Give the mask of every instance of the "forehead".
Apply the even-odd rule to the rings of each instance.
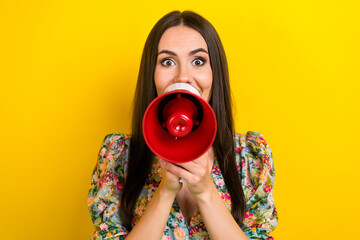
[[[208,51],[207,45],[205,40],[200,33],[193,29],[189,27],[183,26],[176,26],[167,29],[163,34],[159,42],[159,46],[158,47],[159,51],[164,49],[171,50],[178,50],[178,51],[182,50],[186,51],[187,50],[191,51],[197,48],[203,48]]]

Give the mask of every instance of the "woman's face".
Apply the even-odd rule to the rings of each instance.
[[[212,83],[213,79],[207,45],[204,39],[200,33],[193,29],[185,26],[178,26],[169,28],[165,31],[160,40],[158,47],[158,53],[154,76],[156,89],[158,96],[162,94],[163,90],[167,87],[175,83],[187,83],[195,87],[200,93],[202,98],[208,102],[209,102],[211,95]]]

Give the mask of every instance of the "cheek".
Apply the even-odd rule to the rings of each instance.
[[[213,75],[211,67],[210,66],[208,67],[202,71],[200,73],[198,76],[199,81],[203,88],[206,89],[211,88],[213,80]]]
[[[211,88],[212,87],[213,79],[212,73],[207,73],[209,74],[204,74],[203,77],[200,82],[201,82],[202,88],[205,90],[207,90]]]
[[[197,82],[200,88],[202,89],[203,93],[203,97],[209,101],[211,93],[212,85],[213,81],[213,77],[211,69],[206,71],[205,71],[198,75]]]
[[[166,86],[166,75],[161,71],[157,71],[155,68],[154,81],[156,87],[157,95],[159,96],[165,88]]]

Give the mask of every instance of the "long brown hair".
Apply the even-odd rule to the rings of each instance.
[[[159,41],[163,34],[168,28],[181,25],[189,27],[197,31],[202,35],[206,42],[208,47],[211,66],[213,74],[212,94],[209,102],[214,111],[218,124],[216,137],[213,146],[218,162],[231,198],[232,205],[231,210],[232,215],[237,223],[242,226],[245,213],[245,199],[235,161],[234,132],[232,109],[230,91],[228,68],[225,53],[219,37],[213,26],[203,17],[191,11],[173,11],[161,18],[155,25],[148,36],[143,50],[134,100],[134,104],[132,124],[132,136],[130,144],[130,151],[127,175],[123,192],[120,201],[120,217],[124,226],[130,231],[132,227],[131,223],[134,216],[134,208],[140,193],[151,170],[152,164],[153,154],[145,143],[142,131],[142,124],[143,116],[148,106],[157,96],[154,80],[154,75]]]

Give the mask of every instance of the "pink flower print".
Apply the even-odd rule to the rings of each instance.
[[[117,191],[122,191],[123,189],[124,184],[118,181],[120,180],[116,177],[114,177],[114,184],[116,187]]]
[[[109,152],[106,157],[107,162],[108,161],[111,161],[113,159],[113,155]]]
[[[163,236],[161,240],[171,240],[173,239],[169,236]]]
[[[222,193],[221,196],[222,199],[225,200],[230,200],[230,197],[228,193],[226,194]]]
[[[241,159],[241,166],[242,168],[245,167],[245,160],[243,159]]]
[[[134,216],[132,220],[132,225],[135,226],[137,224],[138,220],[137,216]]]
[[[102,223],[100,226],[101,230],[107,230],[108,228],[109,227],[105,224],[107,223]]]
[[[254,135],[248,135],[246,139],[249,140],[253,140],[254,139]]]
[[[106,148],[102,148],[100,152],[100,155],[103,157],[106,151]]]
[[[183,229],[179,228],[175,228],[174,233],[176,240],[184,240],[185,236],[185,233]]]
[[[119,151],[122,151],[124,147],[124,141],[119,141],[118,144],[119,148],[120,147]]]
[[[216,182],[217,185],[219,186],[223,186],[224,184],[224,180],[222,179],[218,179]]]
[[[98,205],[98,209],[101,211],[102,211],[106,208],[106,204],[104,203],[102,203]]]
[[[240,148],[238,146],[236,149],[236,152],[240,153]]]
[[[255,215],[253,213],[249,212],[245,214],[245,224],[246,222],[247,226],[251,226],[255,223],[256,219]]]
[[[231,199],[229,193],[227,192],[226,194],[222,193],[221,192],[221,197],[223,201],[226,205],[231,206]]]
[[[267,185],[264,189],[265,192],[268,193],[271,191],[272,187],[272,185]]]
[[[243,180],[245,180],[245,186],[249,186],[251,183],[249,178],[247,177]]]
[[[264,138],[260,137],[259,139],[261,143],[263,143],[266,147],[267,144]]]
[[[254,159],[253,162],[256,168],[260,168],[261,166],[261,159],[257,158],[259,159]]]
[[[99,187],[101,188],[104,182],[105,182],[105,178],[103,176],[103,179],[102,177],[98,183]]]
[[[184,218],[184,216],[180,213],[176,213],[176,217],[180,220],[183,220]]]

